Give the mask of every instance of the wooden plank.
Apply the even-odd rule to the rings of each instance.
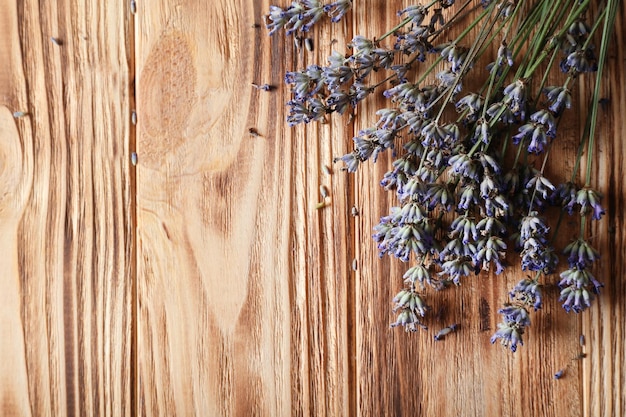
[[[532,315],[533,324],[525,336],[526,344],[514,354],[488,342],[499,318],[495,311],[504,303],[509,289],[526,274],[519,272],[508,272],[499,277],[488,275],[465,280],[461,288],[429,294],[428,302],[436,313],[443,307],[443,319],[429,319],[426,324],[435,329],[460,321],[461,330],[443,343],[433,342],[433,332],[420,332],[410,335],[387,329],[394,319],[390,312],[392,298],[402,287],[402,276],[407,267],[388,259],[378,260],[375,246],[368,242],[371,229],[396,201],[371,186],[389,169],[389,160],[382,158],[376,165],[367,164],[356,176],[357,200],[365,206],[356,233],[357,254],[364,263],[358,274],[356,288],[357,348],[357,409],[362,416],[393,415],[481,416],[486,415],[510,416],[523,415],[621,415],[624,401],[621,385],[624,377],[623,310],[618,300],[623,298],[624,287],[618,278],[608,279],[611,283],[592,311],[579,316],[565,313],[556,301],[548,301],[540,313]],[[622,238],[624,192],[618,178],[624,178],[623,165],[622,129],[606,116],[602,133],[607,151],[600,156],[598,184],[602,184],[614,217],[601,223],[599,234],[605,258],[602,269],[617,277],[622,276],[625,263]],[[370,37],[379,36],[399,20],[391,13],[402,8],[403,2],[366,1],[357,6],[354,32]],[[580,132],[575,109],[563,125],[571,125],[561,143],[573,157]],[[590,361],[571,362],[579,352],[580,316],[585,322],[588,349],[596,350]],[[383,99],[363,106],[357,125],[361,128],[371,125],[376,109],[386,107]],[[612,91],[622,91],[623,73],[615,66],[624,61],[619,52],[609,70],[615,74],[611,81]],[[552,157],[550,165],[555,174],[571,172],[571,161]],[[553,376],[556,371],[567,366],[568,377],[556,381]],[[616,227],[613,241],[606,238],[606,227]],[[618,24],[617,44],[624,44],[623,28]],[[547,289],[549,299],[556,299],[557,289]],[[614,118],[621,107],[615,102]],[[484,324],[478,318],[485,313]],[[613,251],[606,250],[610,242]]]
[[[315,41],[314,54],[294,55],[293,42],[278,36],[270,41],[265,29],[252,27],[269,8],[269,3],[254,1],[185,1],[174,4],[166,0],[137,5],[138,140],[137,195],[138,214],[138,415],[353,415],[355,397],[350,394],[351,359],[349,355],[351,306],[350,249],[344,236],[349,218],[347,176],[336,171],[332,176],[322,173],[322,166],[344,152],[349,139],[338,144],[330,137],[346,135],[343,122],[292,130],[285,127],[283,74],[287,68],[294,70],[330,52],[330,45]],[[321,183],[330,189],[330,206],[316,211]],[[276,85],[278,89],[268,93],[252,88],[251,83]]]
[[[0,415],[11,416],[131,415],[131,340],[132,250],[128,151],[130,58],[127,39],[128,25],[122,5],[61,0],[57,2],[5,1],[0,9],[0,57],[3,63],[0,72],[0,190],[0,229],[2,233],[0,296],[0,349],[3,359],[0,369]],[[14,120],[13,112],[28,113]]]
[[[625,9],[626,2],[621,2],[616,19],[616,26],[611,45],[611,50],[605,71],[606,75],[603,81],[602,98],[607,99],[599,114],[596,142],[596,155],[599,161],[593,169],[594,186],[604,194],[603,204],[607,214],[592,230],[592,235],[602,257],[596,270],[596,277],[606,285],[601,289],[600,302],[595,304],[589,313],[582,316],[582,332],[586,337],[585,351],[587,355],[581,370],[583,409],[583,416],[620,416],[626,414],[626,345],[624,341],[626,334],[626,310],[624,306],[626,298],[626,218],[626,148],[624,141],[626,130],[624,123],[623,110],[626,105],[626,77],[623,67],[626,57],[625,49],[626,44]],[[588,82],[584,85],[590,90],[592,83]]]
[[[521,274],[512,273],[468,283],[458,291],[435,294],[432,307],[448,306],[439,325],[461,316],[463,331],[445,344],[434,344],[430,334],[411,336],[389,331],[389,301],[398,288],[388,277],[400,277],[403,271],[397,264],[379,261],[368,234],[390,202],[371,186],[388,169],[381,164],[357,174],[357,203],[364,215],[357,219],[354,249],[347,246],[341,232],[351,220],[345,216],[351,204],[351,177],[333,176],[331,182],[321,174],[321,164],[344,152],[347,144],[335,139],[351,133],[340,121],[285,132],[281,96],[250,90],[249,83],[279,82],[285,67],[319,61],[327,52],[317,36],[314,56],[287,56],[287,66],[279,54],[290,47],[280,40],[269,43],[246,23],[257,21],[268,6],[249,3],[202,5],[191,2],[178,6],[151,4],[149,11],[139,6],[139,169],[138,206],[140,285],[138,291],[139,414],[278,414],[291,411],[295,415],[387,414],[402,415],[418,409],[428,415],[539,415],[620,413],[623,408],[621,334],[619,303],[602,300],[585,324],[588,346],[598,353],[579,368],[567,368],[573,376],[554,382],[552,375],[578,353],[579,317],[565,314],[553,301],[534,319],[525,348],[513,356],[487,342],[497,320],[495,312]],[[379,4],[365,5],[355,21],[370,15],[369,35],[381,34],[396,18]],[[332,186],[332,205],[322,211],[314,211],[320,182]],[[623,201],[620,182],[613,180],[605,191],[619,214]],[[623,271],[623,254],[610,257],[611,271]],[[347,268],[354,253],[360,264],[355,282]],[[488,310],[487,324],[466,320],[467,315],[478,315]],[[371,103],[359,123],[363,128],[379,103]],[[624,290],[616,280],[610,292],[617,301]],[[618,146],[613,165],[619,167],[623,150]],[[569,139],[574,149],[578,131],[574,128]],[[256,129],[262,136],[249,136],[248,127]],[[618,236],[611,248],[621,248]],[[618,215],[611,224],[622,224]],[[356,351],[357,363],[349,358]]]

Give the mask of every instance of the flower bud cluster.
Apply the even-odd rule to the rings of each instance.
[[[352,7],[352,0],[337,0],[329,4],[323,4],[321,0],[297,0],[285,9],[271,4],[269,13],[266,17],[266,26],[271,36],[278,30],[285,29],[287,35],[291,35],[297,32],[308,32],[325,14],[330,17],[332,22],[339,22],[343,17]]]
[[[439,290],[487,270],[499,274],[516,263],[506,259],[509,248],[518,251],[520,269],[536,275],[519,282],[510,293],[510,301],[499,312],[503,318],[491,340],[498,340],[515,352],[530,322],[530,311],[540,309],[543,301],[541,288],[557,270],[559,258],[553,244],[557,230],[547,223],[553,206],[581,218],[580,237],[563,250],[570,268],[560,273],[560,300],[565,310],[579,312],[589,307],[593,296],[602,286],[590,271],[599,254],[584,237],[585,219],[599,220],[604,213],[600,194],[590,187],[588,179],[583,187],[576,185],[577,171],[569,182],[559,184],[548,178],[546,167],[549,152],[559,140],[558,127],[564,112],[572,107],[571,81],[581,73],[597,71],[599,58],[594,54],[593,35],[599,25],[590,28],[585,22],[585,10],[574,0],[557,0],[572,7],[571,13],[552,13],[546,30],[536,31],[536,20],[522,16],[518,2],[502,0],[482,1],[483,10],[456,39],[448,39],[447,29],[462,22],[463,7],[455,14],[443,14],[454,2],[442,0],[408,6],[399,12],[400,24],[379,38],[353,37],[347,54],[333,52],[326,66],[315,65],[285,74],[292,93],[287,121],[290,126],[324,120],[328,114],[351,112],[362,101],[379,90],[389,103],[376,112],[377,121],[353,136],[354,151],[337,158],[348,172],[355,172],[366,161],[376,162],[389,149],[393,161],[381,181],[383,189],[394,192],[398,201],[373,229],[380,256],[389,255],[410,264],[403,278],[406,286],[393,300],[397,320],[392,324],[413,331],[420,327],[427,311],[423,293],[429,288]],[[312,0],[292,4],[287,10],[270,10],[270,34],[283,27],[289,33],[307,29],[329,10]],[[556,68],[565,73],[563,83],[545,87],[546,74]],[[335,1],[333,16],[343,16],[349,2]],[[487,40],[499,46],[491,62],[485,53]],[[384,81],[372,84],[371,76],[375,71],[388,74]],[[465,86],[481,83],[483,87],[467,90]],[[478,29],[474,39],[469,39],[472,27]]]

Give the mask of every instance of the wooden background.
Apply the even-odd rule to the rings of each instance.
[[[345,416],[524,416],[626,416],[626,285],[625,274],[626,132],[622,116],[626,103],[624,8],[620,8],[604,94],[610,101],[599,120],[596,184],[605,195],[607,214],[592,234],[603,255],[597,274],[606,284],[601,298],[585,315],[567,314],[552,300],[534,320],[525,345],[515,355],[488,342],[498,320],[496,311],[520,273],[469,278],[460,289],[428,295],[434,309],[446,306],[441,319],[428,322],[435,329],[459,320],[462,329],[444,342],[434,343],[431,331],[412,334],[390,330],[390,298],[401,288],[402,267],[389,259],[379,260],[370,231],[389,206],[389,196],[376,185],[390,162],[384,159],[352,176],[334,168],[331,176],[320,169],[350,149],[353,132],[367,125],[378,104],[371,102],[353,122],[337,117],[328,124],[287,129],[283,72],[324,60],[333,47],[341,51],[353,35],[377,36],[396,23],[403,1],[358,0],[351,16],[338,25],[324,25],[314,32],[315,51],[298,53],[282,33],[269,40],[265,28],[255,28],[269,8],[268,0],[137,0],[137,14],[131,14],[128,0],[1,0],[0,13],[0,416]],[[564,143],[573,157],[581,122],[571,115]],[[316,211],[320,183],[331,189],[331,206]],[[278,85],[272,93],[252,89],[252,83]],[[551,376],[566,366],[566,375],[558,381]],[[555,170],[572,164],[555,158]],[[588,355],[581,361],[570,360],[582,350]],[[357,218],[349,214],[353,204],[362,212]],[[133,108],[137,109],[138,125],[130,123]],[[25,118],[13,119],[14,111],[29,112]],[[131,152],[137,150],[138,166],[131,165]],[[582,82],[578,91],[586,93],[590,84]],[[585,347],[579,346],[579,334],[585,335]]]

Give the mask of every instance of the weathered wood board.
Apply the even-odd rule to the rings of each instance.
[[[354,132],[369,125],[382,101],[369,101],[354,119],[334,117],[327,123],[288,128],[285,123],[287,92],[283,73],[325,60],[333,49],[341,51],[354,35],[379,36],[398,21],[395,12],[409,3],[400,1],[360,0],[346,20],[336,25],[322,25],[311,33],[314,50],[298,49],[280,33],[270,39],[262,23],[270,1],[137,0],[134,15],[129,2],[6,1],[0,9],[0,137],[0,246],[0,349],[5,359],[0,367],[0,414],[8,416],[107,415],[175,416],[279,416],[410,415],[455,416],[619,416],[626,413],[626,318],[625,129],[621,114],[626,105],[624,7],[620,9],[603,94],[609,101],[600,114],[595,184],[604,193],[607,215],[591,233],[603,257],[597,272],[606,285],[596,305],[586,314],[567,314],[552,300],[534,318],[524,346],[514,354],[488,342],[498,320],[497,310],[521,273],[473,277],[459,288],[428,294],[428,301],[440,315],[429,318],[430,331],[411,334],[389,329],[391,298],[401,287],[404,268],[399,262],[379,258],[370,230],[395,201],[377,185],[391,161],[384,157],[353,175],[340,171],[331,161],[351,149]],[[573,155],[582,126],[575,112],[587,112],[582,105],[568,118],[566,143]],[[462,328],[444,342],[434,342],[432,331],[458,321]],[[557,174],[572,164],[556,157],[550,163]],[[318,210],[321,184],[330,191],[326,206]],[[586,95],[592,83],[580,80],[576,93]],[[253,88],[252,83],[276,86],[268,92]],[[565,377],[555,381],[552,374],[566,366]],[[132,125],[130,113],[136,107],[137,125]],[[583,360],[571,361],[582,350],[587,354]],[[131,165],[131,153],[137,151],[137,166]],[[14,119],[16,110],[29,114]]]
[[[134,265],[129,151],[131,87],[131,55],[128,42],[129,22],[120,2],[114,9],[110,2],[77,2],[61,0],[52,2],[22,1],[3,1],[0,7],[0,183],[0,229],[2,233],[0,255],[0,414],[4,416],[27,416],[132,415],[132,288]],[[14,119],[13,112],[26,113]]]

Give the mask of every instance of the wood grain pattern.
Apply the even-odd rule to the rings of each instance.
[[[137,15],[138,131],[137,147],[139,160],[137,181],[139,278],[138,297],[139,415],[348,415],[350,410],[349,303],[349,241],[344,238],[349,216],[346,176],[322,174],[321,164],[331,164],[333,156],[343,154],[343,146],[329,140],[331,133],[343,136],[343,122],[296,132],[284,128],[282,77],[285,71],[284,50],[290,66],[322,57],[293,55],[293,46],[278,37],[270,42],[264,29],[254,28],[269,5],[251,1],[181,2],[176,5],[164,1],[151,3],[149,9],[139,6]],[[316,211],[320,183],[331,189],[330,206]],[[277,85],[277,91],[265,92],[254,89],[251,83]],[[250,135],[249,128],[255,129],[260,135]]]
[[[434,343],[431,333],[410,335],[388,330],[390,299],[399,287],[402,267],[388,260],[380,261],[369,237],[372,227],[389,207],[389,198],[374,187],[387,168],[385,159],[351,177],[336,171],[330,179],[321,175],[322,165],[351,146],[350,138],[356,129],[365,127],[381,103],[374,101],[363,108],[354,126],[341,117],[328,124],[287,129],[283,126],[285,91],[279,82],[285,69],[301,68],[312,62],[322,62],[334,47],[341,51],[353,34],[379,35],[396,22],[395,10],[402,9],[403,2],[364,1],[356,6],[351,22],[314,34],[315,53],[297,52],[280,37],[269,41],[250,26],[269,5],[247,2],[200,7],[197,3],[151,6],[140,19],[139,74],[139,107],[146,126],[139,125],[139,150],[146,163],[139,171],[138,191],[140,247],[139,383],[140,414],[277,415],[460,415],[620,415],[622,392],[623,359],[621,339],[604,336],[611,344],[601,356],[604,367],[589,367],[595,360],[571,362],[579,351],[579,333],[587,333],[587,349],[599,349],[598,339],[578,315],[566,315],[555,301],[548,304],[542,314],[536,315],[524,349],[515,355],[490,345],[489,339],[498,319],[496,312],[520,273],[481,277],[467,283],[461,289],[432,295],[433,309],[445,308],[441,320],[430,323],[434,329],[459,320],[463,330],[444,344]],[[573,151],[580,131],[576,116],[569,117],[563,146]],[[311,210],[320,199],[318,188],[321,182],[332,189],[332,206],[319,211]],[[250,83],[280,84],[278,91],[268,94],[249,89]],[[571,160],[552,160],[555,172],[571,170]],[[594,377],[613,388],[608,396],[601,395],[600,382],[590,383]],[[345,215],[354,203],[362,214],[353,220]],[[569,377],[555,381],[554,372],[566,366]],[[619,137],[610,120],[605,125],[607,137]],[[357,259],[357,272],[347,270],[352,258]],[[615,375],[604,368],[616,359]],[[262,136],[250,137],[246,128],[252,127]],[[255,321],[250,321],[248,306],[254,305]],[[623,255],[615,254],[616,265],[624,265]],[[608,302],[602,298],[596,309],[605,310]],[[336,45],[325,44],[323,39],[336,39]],[[624,204],[619,193],[613,204]],[[616,38],[624,35],[620,26]]]
[[[595,185],[604,195],[603,203],[608,215],[591,231],[603,256],[597,269],[598,276],[605,285],[600,298],[588,314],[582,315],[582,333],[587,336],[586,351],[589,359],[583,362],[580,376],[584,416],[618,416],[626,414],[626,310],[624,306],[626,297],[626,150],[624,139],[626,132],[623,113],[626,103],[624,63],[626,63],[626,20],[625,1],[618,9],[611,53],[605,70],[610,76],[604,81],[601,98],[609,99],[599,115],[596,154],[600,163],[594,166]]]
[[[596,184],[607,197],[605,203],[617,218],[604,220],[594,234],[605,258],[603,278],[610,282],[592,311],[580,315],[566,314],[555,300],[546,304],[541,312],[532,316],[533,324],[526,336],[526,345],[515,354],[488,343],[499,319],[496,311],[505,301],[509,290],[524,274],[520,272],[507,272],[501,276],[485,275],[466,280],[461,288],[428,294],[427,300],[435,312],[443,311],[443,317],[428,321],[428,326],[436,330],[455,322],[460,323],[461,330],[443,344],[432,341],[433,333],[420,332],[410,335],[386,329],[393,318],[389,312],[391,299],[402,287],[402,275],[407,268],[395,261],[377,259],[375,246],[366,244],[371,229],[395,202],[371,186],[391,165],[384,159],[374,166],[364,166],[356,187],[366,209],[356,236],[365,262],[357,280],[357,400],[359,415],[431,415],[441,416],[598,415],[623,415],[625,402],[623,389],[624,369],[623,319],[623,309],[615,299],[623,299],[623,269],[626,262],[623,242],[617,240],[608,251],[607,229],[615,225],[616,230],[623,230],[624,194],[621,184],[611,182],[610,178],[624,178],[622,129],[614,113],[603,116]],[[355,9],[355,22],[369,22],[354,31],[370,37],[379,36],[398,19],[388,11],[402,9],[405,3],[385,4],[372,0]],[[569,115],[560,131],[567,132],[560,145],[572,156],[572,160],[554,157],[549,162],[554,175],[569,176],[582,126],[575,115]],[[623,91],[623,72],[616,69],[623,60],[623,46],[618,46],[607,70],[611,75],[605,88],[609,91]],[[357,123],[363,128],[376,119],[374,111],[386,105],[383,100],[365,106]],[[586,336],[585,352],[592,352],[589,360],[573,361],[581,349],[578,345],[580,333]],[[622,25],[618,24],[614,45],[623,45],[625,39]],[[581,84],[579,96],[588,96],[591,82]],[[567,377],[556,381],[553,373],[566,367]],[[557,289],[547,289],[550,299],[556,299]],[[582,105],[573,113],[586,114],[586,108]],[[611,111],[620,112],[617,102],[611,104]]]
[[[128,23],[121,8],[111,8],[103,3],[62,1],[57,2],[5,1],[0,8],[0,55],[2,62],[0,73],[0,140],[1,170],[0,229],[2,233],[0,294],[2,304],[0,323],[0,349],[3,359],[0,368],[0,413],[4,416],[26,416],[131,415],[131,306],[132,250],[128,152],[129,124],[129,80]],[[24,117],[13,119],[15,111],[27,113]]]
[[[354,132],[369,125],[383,100],[366,102],[355,119],[331,116],[327,123],[287,128],[285,105],[290,93],[283,83],[284,72],[323,62],[333,49],[342,52],[354,35],[379,36],[398,21],[395,12],[410,3],[402,0],[358,0],[350,16],[338,25],[322,25],[313,31],[314,51],[299,50],[280,33],[269,39],[261,18],[271,3],[287,5],[288,1],[252,0],[137,0],[134,15],[127,0],[113,2],[10,0],[0,6],[0,232],[0,354],[0,416],[404,416],[620,416],[626,414],[626,318],[625,129],[621,114],[626,102],[624,6],[620,10],[603,95],[609,99],[600,116],[594,184],[604,193],[607,215],[591,233],[603,256],[597,271],[606,288],[590,312],[567,315],[554,300],[534,316],[525,344],[515,355],[488,342],[499,318],[496,312],[521,273],[473,277],[457,289],[428,294],[428,302],[441,316],[428,319],[429,331],[411,334],[389,329],[391,298],[401,288],[404,266],[387,258],[380,260],[372,236],[372,228],[395,200],[377,185],[391,163],[387,156],[350,175],[331,162],[351,149]],[[563,145],[574,154],[586,107],[583,103],[564,122]],[[432,334],[452,322],[460,322],[461,330],[439,344]],[[567,176],[573,161],[555,157],[549,162],[554,175]],[[319,210],[320,184],[328,188],[327,206]],[[576,88],[580,96],[588,95],[592,82],[582,80]],[[277,86],[270,93],[254,89],[252,83]],[[566,377],[556,381],[552,374],[566,366]],[[137,127],[130,124],[130,111],[137,107]],[[588,355],[581,361],[570,360],[582,350]],[[130,165],[130,153],[136,150],[138,165]],[[15,110],[29,114],[14,119]],[[361,214],[349,215],[354,205]]]

